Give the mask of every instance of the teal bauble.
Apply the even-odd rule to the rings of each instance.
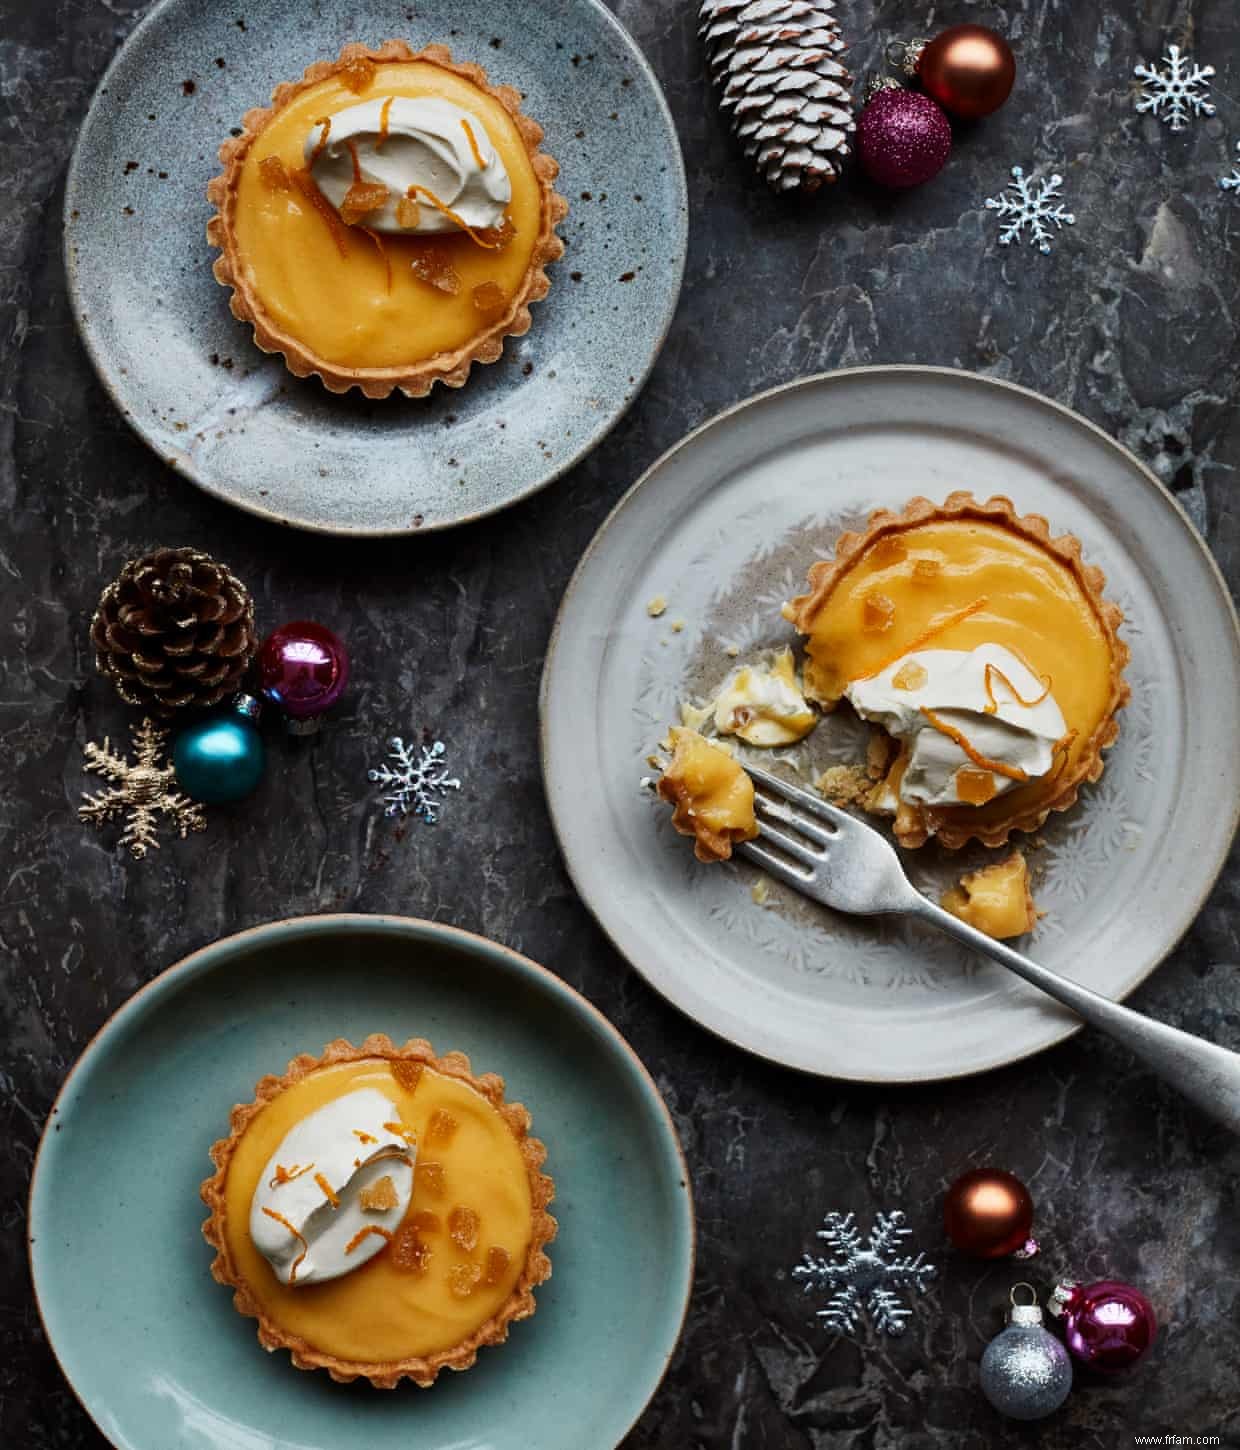
[[[233,802],[247,797],[257,788],[265,769],[265,749],[258,728],[244,714],[232,712],[209,717],[187,727],[178,734],[173,747],[172,759],[178,782],[187,794],[196,800],[209,803]]]

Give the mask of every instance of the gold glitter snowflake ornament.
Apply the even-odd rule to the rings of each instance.
[[[106,736],[101,746],[91,742],[84,745],[85,770],[101,775],[111,783],[111,788],[94,796],[84,792],[78,818],[97,827],[116,817],[124,817],[126,823],[118,844],[128,846],[135,859],[142,859],[152,847],[158,849],[157,819],[165,814],[182,839],[207,827],[202,807],[175,789],[176,777],[172,765],[162,760],[168,732],[147,718],[132,732],[136,761],[132,763],[113,752]]]

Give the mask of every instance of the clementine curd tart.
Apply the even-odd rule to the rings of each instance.
[[[534,1289],[551,1275],[547,1250],[557,1226],[548,1210],[555,1188],[542,1169],[546,1149],[529,1133],[530,1115],[522,1105],[505,1101],[503,1080],[493,1073],[475,1074],[460,1051],[438,1056],[422,1038],[397,1046],[385,1035],[371,1035],[358,1046],[338,1038],[318,1058],[301,1054],[281,1074],[260,1079],[252,1102],[232,1108],[229,1133],[211,1148],[215,1171],[200,1193],[210,1212],[202,1233],[216,1251],[212,1276],[233,1289],[236,1310],[257,1320],[258,1340],[269,1351],[287,1349],[299,1370],[325,1369],[338,1382],[365,1378],[378,1388],[391,1388],[404,1378],[428,1388],[443,1368],[464,1371],[474,1364],[479,1347],[505,1342],[511,1323],[535,1313]]]
[[[491,82],[478,65],[457,62],[441,44],[415,51],[400,39],[376,46],[346,45],[336,60],[311,64],[301,79],[278,85],[269,107],[246,112],[240,133],[220,146],[221,171],[206,192],[216,210],[207,227],[208,241],[219,250],[213,273],[231,292],[231,311],[253,327],[255,344],[268,353],[280,353],[295,376],[317,375],[333,393],[359,387],[368,397],[424,396],[437,381],[458,388],[475,365],[500,358],[505,337],[524,334],[531,325],[530,304],[546,296],[550,283],[545,267],[564,252],[555,230],[568,205],[553,189],[559,165],[541,149],[542,127],[522,112],[518,90]]]

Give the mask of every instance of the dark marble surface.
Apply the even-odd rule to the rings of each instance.
[[[859,71],[889,36],[969,18],[1003,27],[1021,56],[1020,88],[1001,115],[960,133],[951,167],[925,190],[897,199],[853,180],[806,209],[774,200],[749,178],[708,97],[691,4],[624,0],[618,6],[665,83],[686,151],[694,210],[687,287],[664,354],[632,412],[592,459],[536,499],[488,522],[437,538],[355,546],[279,531],[218,505],[166,470],[128,431],[97,384],[69,318],[59,248],[61,183],[77,126],[104,66],[144,6],[124,0],[6,0],[0,8],[0,305],[0,587],[3,876],[0,880],[0,1265],[0,1444],[42,1450],[103,1444],[61,1380],[33,1308],[24,1249],[26,1190],[42,1121],[66,1070],[107,1015],[161,968],[213,938],[281,915],[339,909],[403,912],[458,922],[546,961],[611,1015],[655,1073],[676,1116],[693,1171],[701,1233],[696,1293],[674,1369],[627,1443],[631,1450],[902,1450],[1126,1447],[1136,1434],[1211,1434],[1240,1447],[1239,1147],[1094,1036],[977,1080],[899,1093],[814,1081],[761,1064],[715,1041],[661,1002],[609,949],[564,877],[544,807],[536,749],[539,664],[559,597],[579,553],[622,489],[686,429],[753,391],[819,369],[885,360],[950,364],[1020,381],[1074,406],[1148,459],[1189,508],[1233,583],[1240,576],[1239,427],[1228,405],[1236,390],[1240,207],[1215,186],[1240,130],[1240,16],[1233,0],[1012,0],[1006,4],[841,3]],[[198,545],[227,559],[253,586],[265,624],[305,614],[342,626],[352,647],[357,683],[338,719],[313,746],[278,746],[257,801],[213,816],[209,832],[134,864],[76,821],[84,740],[123,735],[131,714],[92,672],[85,629],[98,590],[128,556],[157,541]],[[1038,1427],[1000,1422],[977,1393],[977,1363],[1016,1271],[950,1258],[938,1232],[942,1190],[966,1166],[1003,1163],[1033,1186],[1047,1253],[1034,1277],[1113,1274],[1145,1286],[1164,1326],[1151,1360],[1127,1378],[1082,1383],[1062,1413]],[[830,1342],[783,1271],[800,1256],[824,1210],[900,1207],[943,1271],[902,1340]],[[1134,998],[1138,1008],[1240,1047],[1239,874],[1231,870],[1174,956]],[[387,732],[427,726],[445,734],[467,785],[438,830],[409,829],[399,841],[374,810],[363,775]],[[980,208],[1014,163],[1060,168],[1078,224],[1049,258],[994,251],[992,219]],[[1176,39],[1217,66],[1218,118],[1177,137],[1132,112],[1131,66]]]

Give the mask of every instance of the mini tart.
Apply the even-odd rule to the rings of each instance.
[[[301,378],[315,373],[333,393],[358,387],[369,397],[424,396],[436,382],[460,388],[474,363],[492,363],[501,356],[504,337],[523,335],[531,326],[529,304],[544,297],[551,286],[544,267],[564,253],[554,229],[567,213],[567,201],[553,190],[559,164],[540,149],[543,129],[520,111],[520,92],[509,86],[492,86],[478,65],[454,62],[446,47],[431,44],[416,52],[400,40],[378,46],[346,45],[336,61],[314,63],[299,80],[278,85],[269,108],[251,110],[242,117],[242,134],[223,142],[218,155],[225,169],[208,184],[207,197],[217,209],[207,226],[207,239],[221,254],[213,265],[217,282],[230,289],[233,315],[253,325],[255,344],[265,352],[282,354],[289,371]],[[344,109],[377,94],[434,95],[453,101],[482,118],[510,174],[514,196],[507,212],[517,232],[500,250],[486,251],[463,233],[377,237],[360,226],[331,225],[297,188],[282,194],[265,182],[258,168],[267,157],[278,156],[289,174],[303,167],[303,139],[318,118]],[[463,284],[454,296],[415,278],[408,263],[416,255],[448,262]],[[473,289],[487,282],[502,288],[502,311],[482,313],[474,304]],[[367,63],[375,68],[369,84],[356,89]]]
[[[1004,844],[1013,830],[1035,831],[1051,812],[1071,808],[1083,783],[1097,781],[1104,768],[1102,752],[1118,738],[1118,713],[1132,693],[1122,676],[1130,652],[1116,632],[1124,619],[1119,607],[1103,598],[1105,579],[1101,570],[1082,561],[1080,542],[1070,534],[1053,538],[1046,518],[1019,514],[1005,496],[981,502],[966,492],[953,492],[941,506],[919,496],[899,512],[876,510],[865,533],[846,532],[837,541],[834,558],[811,566],[808,592],[787,603],[783,613],[806,638],[805,695],[831,710],[852,681],[869,675],[918,647],[968,650],[990,641],[1007,647],[1050,684],[1068,727],[1058,769],[982,804],[929,808],[902,802],[895,818],[895,836],[904,847],[921,847],[931,835],[951,850],[975,839],[992,848]],[[897,788],[904,761],[898,756],[886,783]]]
[[[728,860],[736,843],[753,839],[759,834],[754,807],[753,781],[729,751],[689,728],[673,727],[669,733],[674,754],[658,782],[658,794],[674,806],[672,822],[677,832],[695,839],[695,854],[701,862]]]
[[[511,1323],[535,1313],[534,1289],[552,1274],[546,1250],[558,1227],[547,1209],[555,1193],[552,1180],[540,1171],[547,1151],[529,1132],[530,1115],[522,1105],[504,1102],[504,1080],[495,1074],[473,1075],[468,1058],[458,1051],[436,1057],[428,1041],[416,1038],[399,1047],[380,1033],[355,1046],[341,1038],[329,1044],[318,1059],[304,1054],[290,1062],[284,1074],[260,1079],[253,1102],[232,1108],[229,1134],[210,1149],[216,1172],[201,1185],[201,1197],[211,1211],[202,1233],[217,1252],[210,1271],[216,1280],[233,1288],[235,1309],[258,1321],[258,1339],[267,1350],[288,1349],[297,1369],[324,1369],[340,1383],[366,1377],[377,1388],[392,1389],[403,1377],[428,1388],[443,1368],[464,1371],[474,1364],[479,1346],[506,1341]],[[248,1236],[250,1201],[259,1176],[287,1129],[323,1103],[362,1086],[378,1086],[398,1103],[403,1121],[420,1139],[414,1190],[407,1218],[430,1211],[443,1222],[425,1233],[431,1263],[422,1275],[402,1270],[391,1262],[387,1249],[342,1278],[293,1288],[281,1283]],[[444,1270],[485,1256],[497,1236],[509,1240],[509,1265],[492,1286],[483,1281],[468,1299],[454,1296]],[[465,1255],[450,1239],[446,1221],[457,1201],[454,1192],[470,1199],[482,1222],[475,1255]],[[438,1142],[430,1121],[437,1109],[452,1110],[460,1133],[455,1170],[452,1141]]]

